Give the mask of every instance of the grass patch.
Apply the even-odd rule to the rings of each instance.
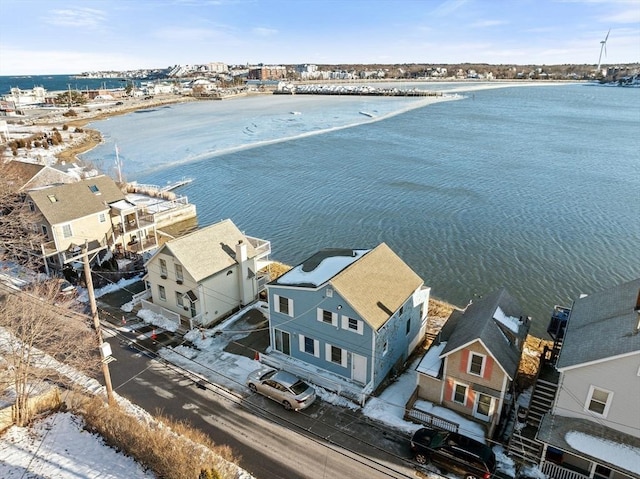
[[[183,479],[232,479],[237,476],[238,460],[229,447],[215,445],[207,435],[186,423],[163,416],[156,416],[153,421],[146,421],[130,414],[115,405],[110,407],[97,397],[76,396],[68,405],[70,411],[83,417],[85,422],[85,428],[90,432],[99,434],[109,446],[132,457],[142,465],[152,471],[160,478]]]

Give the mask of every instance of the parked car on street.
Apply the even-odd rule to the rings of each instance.
[[[314,388],[310,386],[292,374],[285,371],[278,370],[271,368],[262,368],[249,374],[246,382],[248,387],[253,391],[261,394],[283,405],[284,409],[297,411],[307,408],[314,402],[316,395]]]
[[[476,440],[454,432],[425,428],[416,430],[411,440],[411,447],[416,461],[421,464],[429,462],[449,472],[461,475],[466,479],[489,479],[496,471],[496,460],[495,455],[491,448]]]

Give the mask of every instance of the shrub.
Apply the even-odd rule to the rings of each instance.
[[[71,109],[64,113],[63,112],[63,116],[68,117],[73,117],[77,116],[77,112],[75,110]]]
[[[237,471],[236,460],[227,446],[215,446],[206,435],[183,422],[177,422],[165,417],[158,417],[155,423],[146,423],[115,406],[108,406],[98,398],[85,398],[70,406],[72,411],[83,416],[85,421],[85,427],[88,431],[100,434],[108,445],[133,457],[144,466],[154,471],[158,477],[177,479],[196,479],[200,478],[223,479],[234,479]]]
[[[62,131],[67,131],[69,127],[67,124],[64,124],[62,128],[64,130]]]
[[[78,127],[76,127],[74,131],[77,133],[83,133],[84,130],[82,128]]]

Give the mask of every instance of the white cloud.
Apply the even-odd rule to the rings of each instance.
[[[207,28],[193,28],[170,27],[158,30],[152,36],[168,41],[181,41],[194,42],[208,40],[219,36],[219,34],[216,30]]]
[[[640,22],[640,8],[638,4],[634,6],[627,9],[604,17],[602,21],[606,22],[622,24],[636,23]]]
[[[482,20],[484,21],[479,21],[474,23],[470,26],[480,28],[492,27],[497,26],[504,25],[508,24],[508,22],[500,20]]]
[[[78,8],[74,9],[61,9],[51,10],[43,19],[44,22],[57,26],[73,27],[80,28],[95,28],[101,26],[106,19],[107,15],[104,11],[90,8]]]
[[[260,27],[256,27],[252,29],[252,32],[258,36],[260,36],[264,37],[276,35],[278,32],[278,30],[268,28]]]

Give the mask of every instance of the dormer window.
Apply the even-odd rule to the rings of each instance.
[[[58,201],[55,195],[52,194],[47,196],[49,200],[51,203],[55,203],[58,202]]]
[[[101,194],[97,185],[93,184],[95,185],[90,185],[89,188],[91,192],[97,195]]]

